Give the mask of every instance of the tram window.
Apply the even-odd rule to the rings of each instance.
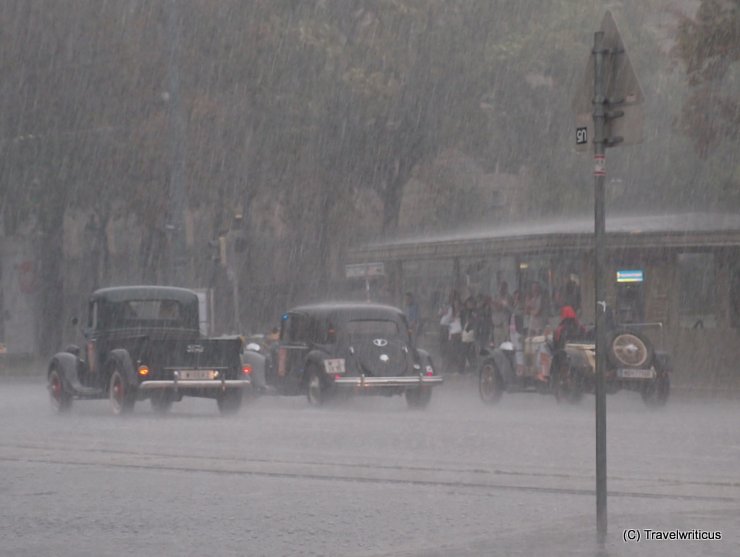
[[[716,303],[715,294],[716,288],[714,255],[710,253],[686,253],[678,255],[679,288],[679,309],[680,323],[682,327],[700,329],[716,326]]]

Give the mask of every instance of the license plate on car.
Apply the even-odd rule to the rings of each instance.
[[[218,372],[214,370],[200,369],[193,370],[179,370],[179,380],[209,380],[214,379],[218,376]]]
[[[639,369],[621,368],[617,370],[617,376],[622,379],[653,379],[655,376],[655,371],[652,369]]]

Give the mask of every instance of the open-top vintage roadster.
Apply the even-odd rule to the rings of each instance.
[[[240,337],[203,338],[199,332],[198,299],[195,293],[187,289],[157,286],[108,287],[95,291],[89,299],[87,325],[84,329],[85,349],[83,354],[78,346],[72,345],[52,357],[47,370],[48,388],[53,408],[60,413],[69,410],[74,399],[92,399],[109,398],[114,414],[122,414],[132,411],[136,401],[149,398],[155,411],[164,413],[185,395],[215,399],[222,414],[235,413],[241,406],[243,390],[250,385],[249,367],[242,367],[240,356],[241,342]]]
[[[584,393],[593,393],[595,389],[595,343],[591,340],[567,342],[562,349],[555,349],[551,336],[526,337],[520,349],[519,360],[521,365],[517,365],[517,350],[512,342],[504,342],[500,347],[482,354],[479,369],[479,393],[484,403],[491,404],[497,402],[505,391],[511,392],[530,390],[554,394],[558,401],[578,402]],[[626,389],[640,392],[645,403],[651,406],[663,406],[667,401],[670,390],[671,359],[667,353],[655,351],[649,340],[640,332],[626,328],[618,328],[607,335],[607,367],[605,371],[606,392],[611,393]]]

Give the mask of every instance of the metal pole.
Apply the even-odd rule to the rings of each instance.
[[[604,31],[597,31],[594,36],[594,89],[593,110],[594,132],[594,167],[595,189],[594,201],[595,227],[594,253],[596,349],[596,374],[595,397],[596,431],[596,501],[597,539],[600,544],[604,543],[607,531],[606,412],[606,399],[604,375],[605,365],[605,311],[606,307],[604,278],[605,256],[604,252],[605,244],[605,163],[606,138],[605,79],[605,66]]]
[[[185,276],[187,258],[186,247],[185,212],[187,205],[185,186],[185,147],[186,125],[180,89],[179,58],[181,27],[178,0],[168,0],[167,9],[167,39],[169,51],[168,69],[169,87],[171,170],[170,171],[169,196],[170,203],[168,228],[171,234],[172,246],[173,251],[170,255],[169,283],[186,285],[189,277]]]

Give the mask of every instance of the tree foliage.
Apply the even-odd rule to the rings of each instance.
[[[485,211],[485,192],[444,166],[454,152],[478,169],[530,175],[530,189],[523,193],[527,214],[557,213],[590,207],[590,176],[581,159],[572,155],[570,105],[604,9],[602,3],[558,0],[535,7],[518,0],[169,0],[163,2],[76,0],[10,0],[0,6],[0,65],[4,72],[0,118],[0,204],[4,233],[36,235],[45,278],[43,312],[63,297],[61,249],[65,220],[83,214],[101,252],[84,275],[90,284],[65,287],[82,289],[103,283],[167,280],[173,249],[173,178],[178,171],[189,211],[209,224],[194,231],[188,284],[209,286],[224,280],[224,270],[212,263],[212,245],[219,236],[238,231],[243,245],[234,264],[244,299],[256,300],[248,312],[263,316],[309,292],[330,293],[333,277],[340,276],[343,250],[351,243],[397,232],[406,187],[413,181],[417,200],[444,192],[450,198],[428,204],[426,229],[492,216]],[[640,149],[613,156],[624,170],[625,195],[611,193],[615,203],[631,208],[635,191],[657,206],[667,198],[697,202],[673,191],[696,170],[682,140],[669,137],[671,119],[684,101],[680,80],[665,70],[655,26],[642,24],[661,10],[662,0],[629,0],[616,15],[648,99],[647,126],[649,139]],[[738,1],[703,0],[695,18],[682,18],[676,49],[693,87],[684,108],[684,122],[698,144],[729,155],[737,144]],[[137,239],[124,273],[113,271],[107,252],[114,224]],[[733,179],[725,178],[719,195],[731,195]],[[177,167],[176,147],[183,147],[183,167]],[[264,289],[276,292],[277,300],[264,297]]]
[[[740,135],[740,103],[738,96],[740,85],[737,63],[740,59],[740,3],[736,0],[702,0],[694,18],[682,17],[679,29],[675,53],[683,63],[692,91],[684,106],[683,113],[684,130],[689,133],[700,153],[705,156],[723,140],[739,141]]]

